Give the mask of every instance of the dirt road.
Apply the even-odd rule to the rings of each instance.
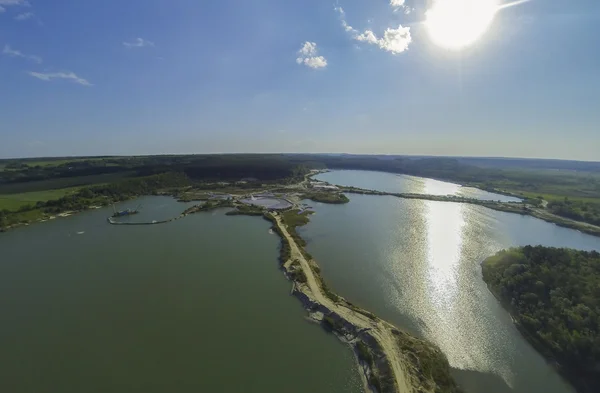
[[[306,295],[341,317],[359,329],[368,329],[370,334],[376,339],[389,363],[392,370],[397,393],[409,393],[414,391],[411,384],[411,378],[408,376],[406,364],[396,343],[396,340],[392,332],[393,326],[377,318],[374,320],[348,307],[342,302],[335,302],[325,295],[322,286],[320,278],[316,277],[307,260],[296,243],[291,236],[286,226],[282,221],[280,216],[274,215],[277,225],[291,247],[290,258],[284,265],[288,270],[293,261],[298,261],[307,279],[306,285],[298,285],[297,287]]]

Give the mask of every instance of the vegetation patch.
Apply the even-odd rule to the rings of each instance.
[[[73,187],[71,188],[57,189],[53,190],[39,191],[15,194],[6,194],[0,195],[0,210],[17,211],[21,209],[30,210],[39,202],[44,202],[55,199],[59,199],[65,196],[77,193],[82,188],[78,187]]]
[[[368,384],[373,387],[379,392],[383,391],[381,382],[379,377],[376,373],[377,369],[374,357],[369,347],[362,341],[357,341],[355,348],[359,361],[364,362],[368,366],[371,371],[370,375],[368,377]]]
[[[238,215],[259,216],[263,216],[264,214],[264,209],[263,209],[259,207],[247,205],[240,205],[242,206],[237,206],[237,208],[226,213],[226,215]]]
[[[300,250],[303,254],[308,260],[313,259],[304,249],[306,245],[306,241],[297,233],[296,227],[306,225],[309,221],[309,215],[313,213],[309,211],[300,212],[300,210],[296,209],[285,211],[280,213],[283,223],[285,224],[290,235],[294,241],[299,246]]]
[[[548,209],[551,213],[574,220],[586,222],[600,227],[600,199],[587,200],[583,199],[571,199],[566,197],[561,200],[553,200],[548,203]]]
[[[458,386],[450,373],[450,366],[446,357],[439,348],[432,344],[396,329],[392,331],[396,338],[399,348],[403,355],[410,363],[412,367],[412,374],[418,376],[420,387],[418,391],[423,393],[432,391],[442,393],[462,393],[463,391]]]
[[[202,212],[209,211],[220,208],[227,208],[234,207],[233,201],[229,200],[212,200],[200,205],[196,205],[189,208],[185,210],[183,214],[190,214]]]
[[[556,365],[559,371],[582,393],[600,392],[600,253],[595,251],[589,252],[566,249],[527,246],[502,251],[485,261],[482,266],[483,278],[493,292],[511,312],[519,329],[530,342],[549,360]]]
[[[323,328],[324,327],[327,331],[331,332],[333,331],[342,334],[344,333],[344,327],[342,322],[339,317],[335,318],[329,315],[325,315],[322,321]]]
[[[335,192],[313,192],[302,195],[302,199],[309,199],[313,201],[318,202],[330,204],[344,204],[349,202],[349,199],[343,193]]]
[[[301,266],[300,262],[296,260],[290,265],[290,268],[289,275],[292,280],[299,283],[303,283],[303,284],[307,282],[307,277]]]
[[[340,297],[330,290],[330,289],[325,283],[323,279],[319,276],[319,278],[321,281],[321,286],[324,293],[326,297],[327,297],[334,302],[338,302],[340,299]]]
[[[0,171],[0,194],[17,194],[34,192],[49,191],[77,187],[105,185],[122,181],[131,177],[135,172],[114,173],[95,175],[83,176],[61,177],[27,181],[21,182],[2,182],[3,177]]]
[[[370,350],[367,345],[363,342],[362,341],[358,341],[356,345],[356,349],[359,360],[364,362],[370,366],[371,367],[373,367],[374,363],[373,355],[372,355]]]
[[[291,248],[286,238],[283,233],[278,226],[275,217],[270,213],[264,212],[262,217],[273,224],[271,228],[280,238],[280,249],[279,261],[282,265],[291,258]]]

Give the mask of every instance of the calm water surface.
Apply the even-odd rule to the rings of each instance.
[[[404,175],[370,171],[342,170],[337,170],[319,174],[314,179],[339,185],[356,187],[387,192],[398,193],[409,193],[439,195],[453,195],[483,200],[490,200],[506,202],[519,202],[520,199],[499,194],[493,193],[470,187],[464,187],[457,184],[431,179]]]
[[[268,234],[269,224],[257,218],[224,216],[223,212],[202,213],[165,225],[128,227],[107,225],[106,218],[113,208],[107,208],[8,232],[0,235],[0,391],[14,393],[87,393],[126,392],[130,393],[239,392],[363,392],[351,350],[315,325],[304,321],[305,313],[298,301],[289,295],[290,286],[277,267],[278,237]],[[120,208],[143,204],[143,210],[135,219],[140,221],[166,218],[180,213],[186,207],[170,198],[151,197],[124,204]]]
[[[435,342],[448,357],[458,380],[470,393],[503,393],[508,392],[531,393],[571,393],[572,389],[557,375],[521,336],[512,323],[510,317],[491,294],[482,279],[480,264],[483,259],[506,247],[530,244],[600,250],[600,239],[529,217],[499,212],[467,204],[402,199],[385,196],[350,195],[351,203],[344,205],[314,204],[316,212],[309,224],[301,229],[301,235],[308,240],[308,250],[319,262],[325,278],[335,291],[376,314],[416,334]],[[397,180],[395,175],[385,174],[392,182]],[[373,188],[366,184],[356,184],[360,187]]]

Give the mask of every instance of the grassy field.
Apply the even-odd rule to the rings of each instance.
[[[506,173],[507,178],[500,180],[491,180],[487,182],[478,182],[480,186],[488,186],[533,198],[541,196],[548,200],[564,199],[565,196],[571,199],[579,198],[588,199],[587,203],[593,199],[600,199],[600,174],[592,173],[580,173],[572,171],[535,170],[526,170],[516,171],[514,170]]]
[[[556,201],[564,201],[565,197],[572,201],[582,202],[585,203],[600,204],[600,197],[587,197],[575,196],[571,195],[571,196],[551,194],[544,193],[524,192],[520,192],[520,194],[528,198],[534,198],[541,197],[545,200],[549,202]]]
[[[15,211],[24,206],[30,205],[34,205],[38,202],[58,199],[70,194],[75,193],[81,189],[81,187],[71,187],[69,188],[32,192],[9,194],[0,194],[0,210],[7,209],[5,210]]]
[[[282,213],[281,214],[284,222],[290,227],[294,227],[306,225],[309,221],[309,217],[312,212],[308,211],[302,212],[304,213],[298,214],[300,210],[289,210]]]
[[[28,193],[38,191],[42,191],[67,188],[72,187],[91,185],[97,185],[116,182],[132,175],[134,173],[124,172],[125,173],[106,174],[87,176],[56,178],[47,180],[5,184],[0,185],[0,195],[5,194],[11,194]]]
[[[62,165],[69,163],[87,161],[100,161],[109,158],[114,159],[111,157],[84,157],[72,158],[67,157],[63,158],[59,158],[55,159],[50,158],[30,159],[22,159],[0,160],[0,171],[4,170],[7,165],[11,163],[20,163],[28,165],[30,167],[40,166],[43,167],[52,167]]]

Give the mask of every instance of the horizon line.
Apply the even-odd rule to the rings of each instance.
[[[600,164],[600,161],[590,160],[581,160],[561,158],[520,157],[514,156],[485,156],[463,155],[442,155],[420,154],[371,153],[341,153],[325,152],[315,153],[305,152],[301,153],[295,152],[279,152],[275,153],[271,152],[214,152],[210,153],[167,153],[145,154],[136,154],[126,155],[122,154],[78,155],[36,156],[8,157],[1,157],[0,161],[19,160],[74,158],[116,158],[139,157],[166,156],[205,156],[228,155],[310,155],[333,156],[337,155],[358,156],[370,156],[374,157],[378,156],[397,157],[424,158],[483,159],[510,160],[553,161],[576,162]]]

